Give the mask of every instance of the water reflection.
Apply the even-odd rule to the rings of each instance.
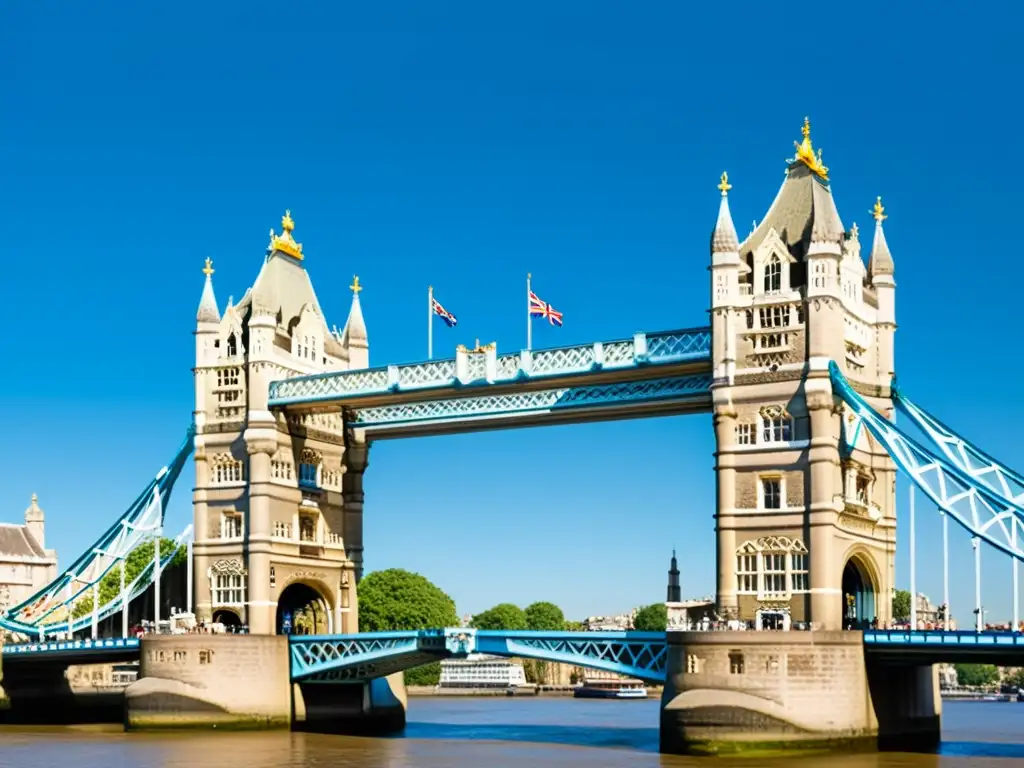
[[[128,768],[223,768],[227,765],[242,765],[248,768],[317,768],[328,766],[370,768],[480,768],[571,766],[662,768],[706,766],[867,768],[937,768],[1024,765],[1024,706],[999,703],[951,703],[945,709],[946,738],[941,755],[869,754],[765,759],[701,760],[657,755],[657,701],[625,702],[502,699],[413,699],[408,730],[400,737],[381,739],[294,733],[249,733],[127,734],[91,729],[0,730],[1,764],[25,768],[52,768],[59,765],[98,766],[122,765]]]

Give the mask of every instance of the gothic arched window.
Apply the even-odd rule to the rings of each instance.
[[[765,293],[781,291],[782,275],[782,266],[781,261],[777,255],[773,254],[765,264],[764,279],[764,289]]]
[[[233,333],[229,335],[227,341],[227,353],[228,357],[234,357],[237,353],[237,344],[235,335]]]

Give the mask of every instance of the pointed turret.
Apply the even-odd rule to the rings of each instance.
[[[352,302],[349,315],[341,336],[341,343],[348,350],[349,364],[350,368],[355,369],[368,367],[368,336],[359,298],[359,294],[363,289],[359,282],[358,276],[354,276],[354,280],[350,288],[353,293]]]
[[[868,266],[868,277],[873,284],[877,276],[894,274],[894,262],[886,240],[882,223],[886,217],[880,196],[876,200],[872,213],[876,223],[874,238]]]
[[[739,242],[728,203],[728,192],[731,188],[727,173],[723,173],[718,188],[721,192],[721,201],[716,225],[712,235],[711,242],[712,253],[739,253]]]
[[[216,323],[220,321],[220,316],[212,284],[212,275],[215,271],[212,267],[212,259],[206,258],[203,272],[205,276],[205,282],[201,298],[196,317],[197,323],[211,322]]]
[[[38,504],[38,497],[34,492],[31,497],[29,506],[25,511],[25,521],[26,527],[38,544],[40,549],[45,549],[45,516],[43,511]]]

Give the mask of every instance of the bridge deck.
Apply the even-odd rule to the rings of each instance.
[[[628,339],[499,355],[491,348],[479,352],[460,350],[455,358],[291,378],[270,384],[270,407],[302,411],[345,410],[349,425],[365,429],[368,437],[379,438],[556,423],[562,421],[589,421],[701,411],[710,408],[710,329],[698,328],[649,334],[639,333]]]

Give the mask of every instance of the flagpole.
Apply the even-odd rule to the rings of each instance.
[[[433,314],[433,290],[431,285],[428,288],[428,360],[432,360],[433,354],[433,324],[432,320]]]
[[[527,343],[526,348],[529,352],[532,348],[532,327],[530,310],[531,274],[528,273],[526,282],[527,294],[527,311],[526,315],[527,323]]]

